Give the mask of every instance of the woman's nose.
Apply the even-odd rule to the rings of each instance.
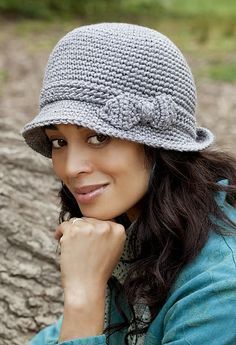
[[[66,159],[65,162],[65,172],[66,176],[71,178],[75,177],[80,174],[85,173],[90,173],[92,170],[92,163],[90,158],[84,153],[80,151],[72,149],[69,149],[67,153]]]

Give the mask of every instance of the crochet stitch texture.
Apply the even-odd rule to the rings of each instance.
[[[70,32],[60,40],[50,55],[45,74],[40,100],[40,110],[38,115],[24,127],[22,133],[28,145],[38,152],[51,158],[51,146],[45,134],[43,127],[50,124],[75,124],[90,128],[100,133],[145,144],[150,146],[181,151],[197,151],[208,147],[214,140],[213,134],[207,129],[196,126],[195,110],[196,102],[196,89],[190,69],[184,57],[177,47],[164,35],[152,29],[133,24],[117,23],[102,23],[82,26]]]

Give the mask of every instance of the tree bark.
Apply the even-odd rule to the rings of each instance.
[[[26,146],[20,136],[10,123],[5,120],[0,122],[0,144],[1,148],[0,153],[1,170],[0,175],[0,287],[0,313],[1,317],[0,330],[1,345],[23,345],[41,328],[53,322],[62,314],[62,291],[60,285],[60,277],[56,250],[57,244],[52,235],[57,223],[58,209],[58,202],[56,197],[59,184],[55,179],[50,168],[49,160],[40,157]]]

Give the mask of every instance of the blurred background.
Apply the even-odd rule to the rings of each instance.
[[[39,91],[48,54],[59,38],[72,29],[83,24],[107,21],[129,22],[147,26],[158,30],[169,36],[184,53],[193,71],[197,83],[199,94],[199,103],[198,116],[200,124],[210,127],[215,133],[217,137],[217,144],[222,145],[227,149],[235,150],[236,121],[235,106],[236,62],[236,0],[91,0],[69,0],[65,1],[51,0],[0,0],[0,91],[2,114],[7,117],[12,115],[13,108],[17,123],[21,125],[37,111]]]
[[[21,127],[37,113],[39,94],[45,66],[50,52],[54,45],[65,33],[81,25],[107,21],[128,22],[147,26],[166,34],[182,50],[192,69],[198,89],[198,124],[210,128],[216,136],[215,146],[229,151],[235,155],[236,145],[236,0],[70,0],[64,1],[54,0],[0,0],[0,159],[1,163],[0,174],[0,339],[1,345],[23,345],[41,328],[55,321],[62,312],[62,295],[56,248],[53,238],[53,232],[57,224],[58,206],[57,193],[59,186],[51,171],[50,161],[31,151],[24,143],[20,135]]]

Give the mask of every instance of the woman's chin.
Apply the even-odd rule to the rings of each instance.
[[[84,218],[85,217],[90,218],[94,218],[99,220],[108,221],[114,221],[115,223],[115,218],[119,216],[119,214],[112,212],[104,212],[104,210],[99,212],[98,210],[82,210],[80,207],[81,212]]]

